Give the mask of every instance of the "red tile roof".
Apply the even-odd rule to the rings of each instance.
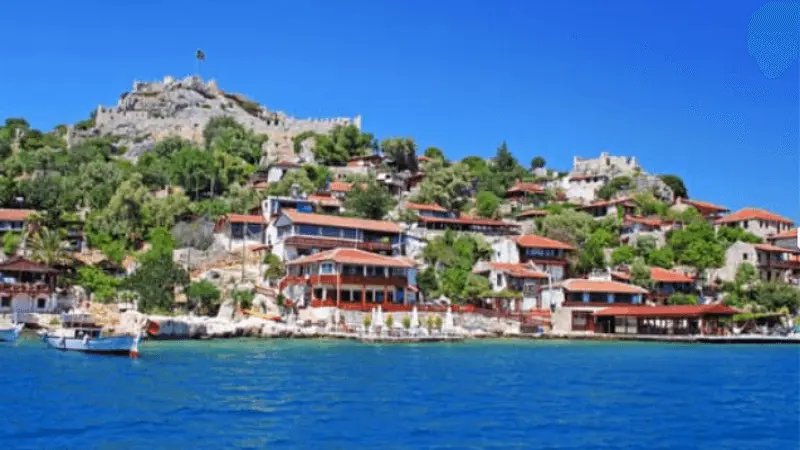
[[[11,221],[23,221],[31,214],[36,212],[35,210],[27,209],[6,209],[0,208],[0,220]]]
[[[329,188],[331,192],[350,192],[352,188],[352,187],[351,183],[337,181],[335,182],[331,182],[330,184],[330,188]]]
[[[508,273],[517,278],[529,278],[546,279],[548,278],[546,273],[534,270],[532,266],[527,264],[504,263],[498,262],[488,262],[487,264],[490,269],[500,272]]]
[[[289,265],[299,265],[326,261],[330,261],[342,264],[351,264],[375,266],[405,268],[410,268],[414,266],[411,262],[404,258],[395,258],[368,252],[356,249],[342,248],[337,248],[297,259],[286,264]]]
[[[564,290],[574,292],[616,293],[625,294],[645,294],[649,291],[641,287],[629,284],[611,281],[582,279],[570,279],[562,282],[561,285]]]
[[[447,212],[446,209],[436,204],[422,204],[418,203],[406,202],[405,205],[406,208],[412,210],[424,211],[439,212]]]
[[[0,272],[9,271],[31,272],[44,273],[54,273],[58,271],[45,265],[19,257],[7,260],[4,262],[0,263]]]
[[[229,222],[234,223],[261,224],[265,224],[266,222],[265,218],[260,215],[229,214],[223,217]]]
[[[749,220],[759,220],[793,224],[792,220],[765,210],[756,208],[744,208],[740,210],[717,220],[715,223],[720,224],[744,221]]]
[[[533,209],[529,210],[528,210],[518,213],[516,217],[519,218],[536,217],[540,217],[548,215],[548,211],[544,210]]]
[[[658,267],[649,267],[650,271],[651,279],[656,282],[667,283],[693,283],[695,280],[691,277],[679,272],[669,270]],[[625,272],[613,272],[612,275],[616,278],[627,281],[630,279],[630,274]]]
[[[514,239],[518,246],[525,248],[538,248],[553,249],[574,250],[575,247],[559,241],[536,235],[531,234],[520,236]]]
[[[781,247],[769,244],[753,244],[754,248],[761,251],[769,252],[792,253],[800,253],[800,250],[794,250]]]
[[[703,209],[718,212],[726,212],[730,210],[728,208],[711,203],[702,201],[687,199],[680,199],[680,202],[688,205],[693,206],[698,209]]]
[[[798,230],[797,228],[793,228],[793,229],[767,237],[766,239],[768,240],[787,239],[797,238]]]
[[[735,315],[739,311],[721,304],[715,304],[711,305],[679,305],[657,306],[613,306],[594,313],[594,316],[617,316],[640,317],[697,317],[708,314],[727,315]]]
[[[432,158],[424,155],[421,155],[417,157],[417,160],[420,162],[428,162],[432,160]]]
[[[500,220],[489,219],[471,218],[460,217],[458,218],[444,218],[421,216],[417,219],[421,222],[430,223],[443,223],[467,225],[489,226],[502,227],[517,227],[518,225]]]
[[[637,223],[653,227],[659,227],[664,225],[664,223],[661,219],[657,218],[650,218],[638,216],[627,215],[623,218],[625,222]]]
[[[300,224],[314,225],[356,229],[389,233],[401,233],[401,227],[393,222],[343,217],[311,213],[303,213],[299,212],[294,209],[282,209],[281,212],[289,218],[293,223]]]
[[[309,201],[318,203],[324,206],[341,206],[341,202],[340,200],[329,195],[319,194],[311,194],[308,198]]]
[[[534,183],[516,182],[511,188],[507,190],[507,194],[517,193],[520,192],[538,194],[544,193],[544,189],[541,185]]]

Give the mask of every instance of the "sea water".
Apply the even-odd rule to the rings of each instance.
[[[794,449],[800,445],[798,422],[800,354],[798,346],[613,343],[565,341],[484,341],[452,344],[376,345],[329,341],[243,340],[144,342],[139,360],[56,351],[29,337],[15,344],[0,344],[0,449],[235,449],[246,448],[293,449],[471,449],[476,448],[627,449]]]

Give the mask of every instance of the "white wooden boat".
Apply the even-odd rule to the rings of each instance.
[[[42,339],[49,347],[60,350],[102,354],[128,355],[132,357],[138,357],[138,346],[141,339],[141,333],[105,336],[101,326],[95,324],[93,317],[89,314],[83,313],[63,314],[60,329],[42,332]]]
[[[17,340],[21,332],[24,327],[24,323],[15,323],[10,326],[0,326],[0,342],[13,342]]]

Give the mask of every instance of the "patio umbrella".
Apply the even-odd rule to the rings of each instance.
[[[377,310],[377,322],[381,327],[384,326],[384,318],[381,305],[378,305]]]
[[[452,312],[452,307],[448,306],[445,316],[443,327],[444,331],[450,331],[454,329],[455,328],[453,315]]]
[[[417,307],[415,304],[412,309],[411,316],[411,328],[414,329],[419,328],[420,324],[419,325],[419,320]]]
[[[340,321],[340,310],[337,308],[335,308],[334,313],[334,329],[337,329],[339,325]]]

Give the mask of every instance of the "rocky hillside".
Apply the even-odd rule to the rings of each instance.
[[[202,131],[209,120],[216,116],[228,116],[257,133],[269,136],[269,140],[264,144],[263,153],[268,161],[294,155],[292,137],[304,132],[327,133],[338,125],[352,124],[360,128],[361,122],[360,116],[353,118],[299,119],[278,111],[272,111],[242,95],[223,91],[214,81],[205,82],[198,77],[188,77],[181,80],[166,77],[162,82],[144,82],[134,81],[132,90],[121,95],[117,105],[110,107],[99,106],[90,119],[70,127],[68,136],[71,143],[92,136],[114,135],[120,138],[117,144],[128,149],[126,157],[134,158],[151,148],[156,141],[170,135],[177,135],[201,144],[203,138]]]

